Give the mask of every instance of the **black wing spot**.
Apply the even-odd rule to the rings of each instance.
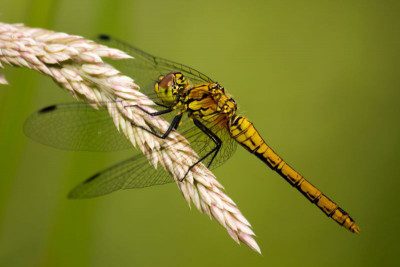
[[[82,183],[84,184],[88,183],[92,181],[98,177],[100,176],[101,172],[97,173],[90,177],[86,180]]]
[[[47,107],[41,109],[41,110],[38,111],[39,114],[41,114],[56,110],[57,108],[57,106],[56,105],[52,105]]]
[[[101,40],[105,41],[109,41],[111,39],[109,35],[104,34],[100,34],[99,36],[98,34],[98,38]]]

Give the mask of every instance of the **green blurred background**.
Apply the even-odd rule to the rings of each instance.
[[[109,153],[69,152],[43,146],[26,138],[22,131],[23,122],[31,112],[50,104],[73,101],[69,95],[60,89],[48,78],[29,70],[9,68],[4,71],[11,85],[0,87],[0,266],[395,266],[400,252],[399,175],[399,118],[400,112],[399,1],[115,1],[100,1],[2,0],[0,21],[44,28],[91,37],[99,33],[111,34],[138,46],[153,54],[187,64],[209,75],[225,86],[239,104],[241,112],[253,121],[270,145],[293,166],[351,214],[361,227],[361,235],[352,234],[329,219],[260,161],[242,149],[215,173],[254,228],[263,256],[233,242],[223,228],[194,209],[190,210],[175,184],[139,190],[127,190],[91,200],[69,200],[65,197],[70,189],[95,172],[128,156],[129,152]]]

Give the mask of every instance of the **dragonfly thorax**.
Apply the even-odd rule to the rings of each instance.
[[[173,107],[178,103],[181,96],[184,90],[190,86],[190,83],[181,72],[173,71],[164,76],[163,75],[159,76],[158,81],[155,85],[155,91],[158,97],[166,106]]]
[[[188,112],[190,117],[199,118],[205,120],[216,115],[224,115],[225,118],[229,119],[236,113],[237,107],[236,103],[230,95],[225,93],[225,89],[219,84],[215,82],[198,84],[193,85],[181,72],[173,71],[164,76],[159,76],[158,81],[155,85],[155,92],[164,105],[174,108],[175,107],[181,107],[181,112]]]
[[[237,105],[233,98],[228,94],[225,93],[224,87],[217,83],[212,83],[209,85],[209,89],[211,96],[216,103],[216,111],[222,113],[227,114],[229,118],[230,117],[234,114],[235,114],[237,109]]]

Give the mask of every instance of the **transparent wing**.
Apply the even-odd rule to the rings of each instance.
[[[156,185],[160,185],[172,182],[175,180],[160,166],[156,169],[150,164],[146,157],[138,152],[138,154],[120,163],[110,167],[92,176],[76,187],[69,193],[68,198],[86,198],[95,197],[107,194],[120,189],[141,188]]]
[[[117,131],[106,109],[102,108],[96,110],[86,103],[71,103],[54,105],[44,108],[33,114],[28,118],[24,126],[25,133],[32,139],[41,143],[59,148],[74,150],[107,151],[133,147],[125,137]],[[119,189],[138,188],[173,182],[169,174],[161,167],[157,170],[149,163],[147,158],[139,152],[133,157],[125,161],[110,167],[94,175],[73,190],[70,195],[71,198],[85,198],[98,196],[110,193]],[[200,158],[205,155],[215,147],[215,143],[186,117],[184,117],[181,124],[177,129],[189,142]],[[232,156],[236,149],[236,142],[230,136],[226,129],[220,126],[220,117],[216,116],[204,125],[222,140],[222,147],[210,167],[215,168],[221,165]],[[207,165],[212,157],[208,157],[202,162]],[[175,115],[170,114],[168,120]]]
[[[160,166],[156,169],[152,166],[144,155],[139,152],[134,157],[110,167],[92,176],[76,187],[69,193],[69,198],[89,198],[104,195],[122,189],[140,188],[169,183],[174,182],[173,177]],[[208,152],[215,146],[209,137],[192,127],[185,130],[184,133],[188,140],[198,153],[200,157]],[[235,151],[236,145],[232,138],[227,139],[227,135],[221,130],[216,133],[223,142],[221,150],[211,166],[212,169],[217,167],[224,163]],[[204,163],[207,164],[212,157],[208,157]]]
[[[165,59],[153,56],[129,44],[107,35],[100,35],[99,38],[100,42],[108,46],[116,48],[125,52],[134,57],[133,59],[121,60],[112,62],[113,65],[124,74],[129,76],[134,79],[144,93],[150,97],[153,95],[154,85],[160,75],[165,75],[172,71],[179,71],[181,72],[194,83],[214,82],[212,79],[200,72],[188,66]]]
[[[220,121],[224,119],[217,115],[206,122],[202,121],[202,123],[216,135],[221,141],[222,145],[216,156],[211,164],[210,169],[216,168],[220,166],[228,160],[234,153],[236,151],[237,145],[236,141],[232,138],[227,130],[220,125],[225,125]],[[189,128],[184,126],[177,129],[189,142],[191,146],[196,152],[201,159],[204,156],[216,146],[216,145],[209,136],[208,136],[195,125],[190,119],[184,117],[182,125],[194,125]],[[203,162],[207,167],[212,159],[212,154],[210,156],[204,159]]]
[[[24,127],[24,133],[33,140],[46,145],[62,149],[70,150],[93,151],[110,151],[126,149],[133,147],[130,143],[116,128],[107,110],[103,109],[97,110],[85,103],[69,103],[49,106],[31,114],[25,122]]]

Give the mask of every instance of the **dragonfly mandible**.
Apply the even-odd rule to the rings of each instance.
[[[184,135],[199,156],[199,160],[212,168],[218,167],[231,157],[238,143],[257,157],[304,195],[308,200],[319,208],[329,217],[352,232],[359,233],[360,229],[353,219],[341,208],[290,166],[269,147],[251,122],[246,118],[237,114],[237,104],[221,85],[202,73],[187,66],[165,59],[153,56],[133,46],[106,35],[100,35],[100,40],[107,45],[124,51],[135,58],[124,62],[118,67],[123,73],[135,78],[135,82],[140,85],[141,91],[153,98],[160,108],[158,112],[145,112],[152,116],[172,114],[170,127],[163,133],[151,132],[160,138],[167,138],[171,131],[177,130]],[[106,151],[122,149],[131,147],[130,143],[118,133],[106,110],[96,110],[84,103],[75,103],[49,106],[31,115],[24,124],[24,130],[27,135],[38,142],[59,148],[75,150]],[[69,196],[73,198],[83,198],[99,196],[121,189],[145,187],[174,181],[167,172],[153,167],[142,154],[139,153],[131,158],[108,168],[92,176],[72,190]]]

